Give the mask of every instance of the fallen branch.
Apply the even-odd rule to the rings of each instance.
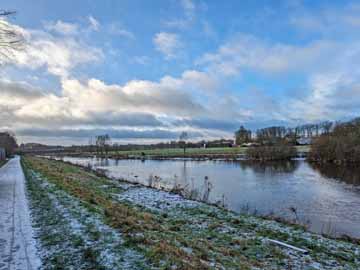
[[[277,241],[279,240],[268,239],[269,242],[273,244],[274,244],[288,248],[292,249],[296,251],[304,253],[304,254],[308,254],[310,252],[307,250],[303,249],[287,244],[283,242]]]

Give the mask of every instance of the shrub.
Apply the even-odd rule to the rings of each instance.
[[[313,161],[330,162],[342,163],[353,162],[360,162],[360,121],[353,121],[346,123],[340,124],[336,127],[332,133],[322,135],[314,141],[311,147],[309,155],[309,159]]]
[[[288,145],[284,143],[280,143],[280,144],[269,146],[249,147],[247,150],[246,154],[249,159],[266,161],[275,160],[287,160],[292,158],[296,156],[297,152],[295,147],[291,145]]]

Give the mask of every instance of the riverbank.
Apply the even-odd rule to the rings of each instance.
[[[300,269],[306,267],[310,269],[359,269],[360,246],[346,241],[335,240],[306,232],[300,227],[287,225],[273,221],[249,216],[235,214],[220,208],[184,199],[178,195],[124,182],[111,180],[94,174],[81,168],[58,161],[27,157],[22,161],[28,180],[28,188],[38,234],[41,244],[48,251],[41,255],[49,267],[54,264],[65,266],[84,264],[93,269],[226,269]],[[308,251],[308,254],[272,244],[269,239],[279,240]]]
[[[183,149],[179,148],[162,149],[142,150],[116,151],[111,151],[107,153],[85,152],[59,152],[53,154],[59,156],[86,157],[111,158],[114,159],[142,159],[165,160],[169,159],[204,160],[237,160],[246,158],[246,153],[247,147],[228,147],[224,148],[187,148],[184,155]],[[306,157],[309,150],[309,146],[296,146],[298,157]],[[51,155],[49,152],[47,155]]]

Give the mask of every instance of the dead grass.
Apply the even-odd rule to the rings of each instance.
[[[89,206],[94,210],[103,214],[106,222],[111,226],[118,229],[130,239],[134,234],[142,233],[146,233],[146,240],[142,244],[146,245],[146,250],[150,260],[156,263],[160,263],[160,259],[170,262],[170,265],[176,265],[180,269],[206,269],[200,259],[195,256],[186,254],[170,240],[163,239],[167,231],[171,231],[167,226],[163,225],[161,221],[152,214],[141,210],[133,206],[128,205],[125,203],[114,202],[109,195],[98,189],[103,184],[110,184],[104,179],[96,176],[77,167],[62,163],[34,157],[28,157],[24,160],[26,165],[36,171],[39,172],[49,180],[73,196],[78,198]]]

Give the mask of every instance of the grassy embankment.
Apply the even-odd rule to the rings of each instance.
[[[235,214],[219,208],[201,203],[188,201],[175,195],[140,186],[100,177],[79,167],[56,161],[32,157],[27,157],[22,160],[27,179],[27,184],[40,243],[48,251],[43,256],[49,269],[56,265],[63,269],[72,265],[81,269],[244,269],[311,269],[316,266],[320,269],[333,269],[337,267],[344,269],[359,269],[360,265],[359,257],[360,245],[329,239],[306,232],[302,229],[259,218]],[[269,244],[268,238],[277,239],[308,250],[309,256]],[[120,233],[120,240],[115,237],[104,238],[104,228],[112,234]],[[111,254],[112,265],[107,266],[104,254]],[[71,215],[76,221],[66,222]],[[96,217],[97,222],[91,222],[91,216]],[[129,259],[135,256],[136,262]],[[73,230],[70,225],[75,223]]]

